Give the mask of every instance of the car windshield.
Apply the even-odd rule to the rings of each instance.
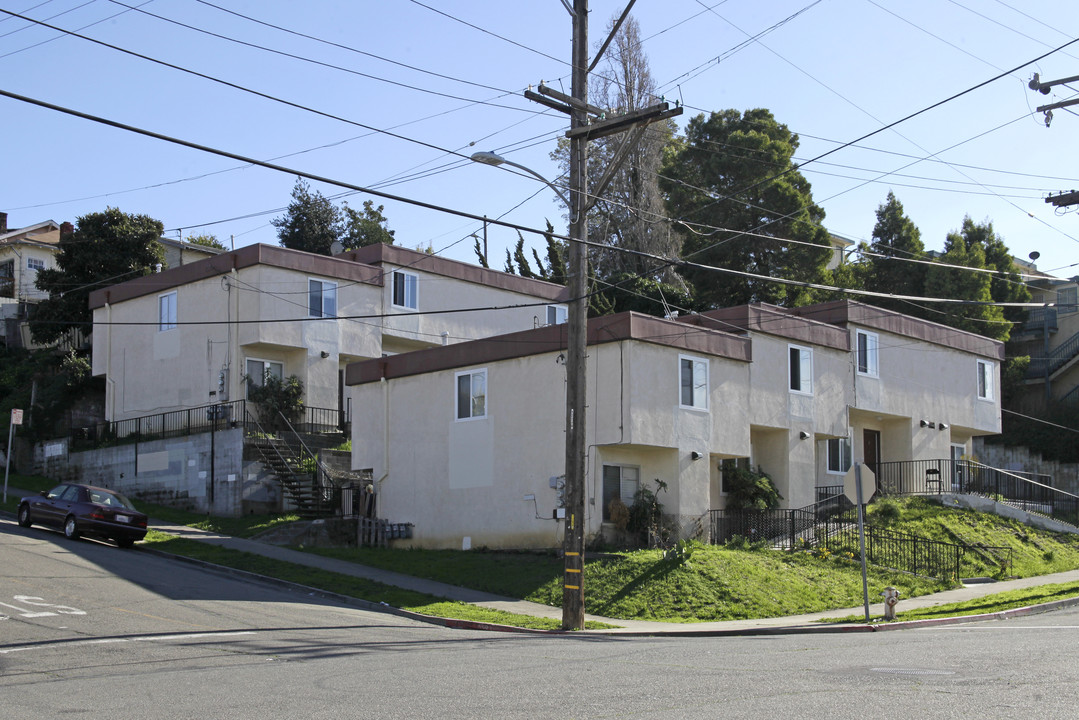
[[[98,490],[91,490],[89,493],[90,502],[108,507],[121,508],[134,511],[135,507],[127,498],[120,494]]]

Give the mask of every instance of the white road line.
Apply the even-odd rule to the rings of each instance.
[[[118,644],[132,642],[146,642],[179,640],[244,636],[257,634],[253,631],[232,631],[228,632],[192,633],[156,636],[121,638],[107,638],[78,641],[67,643],[57,643],[67,647],[78,645],[109,644]],[[0,655],[29,650],[42,650],[56,646],[52,644],[4,648],[0,648]]]

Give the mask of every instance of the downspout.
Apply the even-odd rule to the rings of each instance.
[[[109,421],[115,414],[115,382],[112,370],[112,323],[111,312],[110,293],[106,290],[106,300],[105,304],[106,314],[106,381],[107,385],[106,404],[106,421]]]

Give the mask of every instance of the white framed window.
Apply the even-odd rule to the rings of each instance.
[[[618,498],[628,509],[633,503],[634,497],[640,486],[640,467],[625,465],[606,465],[602,467],[603,499],[602,517],[605,522],[611,521],[610,504],[613,499]]]
[[[45,261],[39,258],[29,257],[27,259],[27,269],[35,271],[45,269]]]
[[[173,291],[159,296],[159,331],[166,331],[175,329],[177,326],[177,292]]]
[[[246,386],[248,391],[253,387],[260,387],[265,384],[265,381],[268,376],[279,380],[283,380],[283,363],[281,362],[258,359],[248,358],[245,365],[246,373]]]
[[[994,400],[994,375],[995,365],[992,361],[977,360],[977,397],[986,400]]]
[[[812,349],[793,345],[789,345],[789,391],[812,395],[813,387]]]
[[[857,370],[859,374],[875,377],[879,376],[879,335],[858,329],[856,336]]]
[[[392,274],[392,305],[415,310],[418,306],[418,275],[396,269]]]
[[[708,410],[709,364],[706,359],[688,356],[679,355],[679,407]]]
[[[826,440],[827,464],[827,472],[830,474],[844,474],[849,470],[852,463],[852,445],[849,438],[834,438]]]
[[[476,419],[486,417],[487,373],[486,369],[455,373],[456,395],[456,420]]]
[[[568,310],[567,306],[557,305],[548,305],[546,308],[546,325],[552,325],[563,324],[568,321]]]
[[[337,283],[313,279],[309,279],[309,296],[308,301],[310,317],[336,317],[337,307]]]

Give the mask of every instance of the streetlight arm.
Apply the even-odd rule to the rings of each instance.
[[[524,171],[542,182],[554,191],[567,208],[571,208],[571,204],[566,196],[553,184],[537,172],[523,165],[507,159],[493,152],[477,152],[472,155],[470,159],[475,162],[493,166],[508,165]]]

